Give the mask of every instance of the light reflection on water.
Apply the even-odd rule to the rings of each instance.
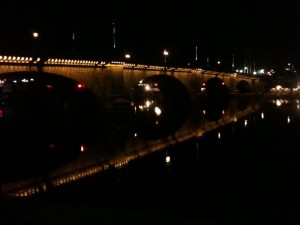
[[[105,125],[92,145],[74,161],[50,173],[47,181],[41,179],[38,185],[28,182],[25,188],[6,189],[9,195],[15,197],[25,197],[41,192],[50,193],[50,198],[57,198],[58,203],[65,202],[60,199],[69,198],[78,203],[84,202],[93,205],[126,209],[130,207],[138,212],[142,210],[160,212],[172,212],[176,215],[185,215],[203,220],[238,221],[232,224],[294,224],[298,213],[299,191],[299,153],[300,141],[298,137],[300,132],[300,122],[299,101],[295,99],[286,99],[279,107],[273,99],[251,98],[230,100],[225,108],[221,107],[218,113],[208,116],[207,112],[214,112],[207,108],[207,102],[193,104],[189,113],[179,129],[173,131],[170,135],[159,138],[135,136],[137,132],[134,125],[134,116],[129,112],[125,118],[125,108],[113,108],[108,112]],[[113,137],[119,138],[117,143]],[[13,187],[8,185],[4,188]]]
[[[259,110],[261,106],[261,102],[251,99],[246,99],[242,98],[237,101],[230,101],[225,104],[220,104],[212,105],[205,102],[192,104],[191,108],[184,119],[179,118],[183,116],[178,113],[178,117],[181,121],[178,129],[174,130],[167,135],[163,131],[161,137],[157,136],[154,139],[152,134],[150,134],[151,138],[147,138],[139,125],[138,130],[135,122],[141,123],[132,112],[130,107],[113,107],[107,111],[105,122],[102,127],[99,127],[98,135],[95,142],[85,147],[86,150],[81,153],[78,158],[63,166],[50,172],[47,176],[36,177],[31,179],[21,180],[2,184],[2,192],[6,195],[14,197],[27,197],[37,193],[45,192],[50,188],[54,188],[63,185],[97,174],[112,168],[119,169],[125,167],[133,160],[140,159],[155,152],[163,151],[190,140],[198,139],[207,134],[218,129],[217,139],[222,139],[227,136],[222,133],[221,127],[234,124],[240,120],[244,120],[244,128],[251,125],[246,123],[248,117]],[[170,156],[167,156],[166,166],[170,166],[172,163]],[[166,121],[164,125],[158,129],[162,129],[170,123],[174,123],[177,121]],[[150,125],[146,122],[146,129],[157,126],[156,123]],[[152,128],[152,132],[157,132],[156,128]],[[143,136],[138,135],[142,131]],[[172,113],[176,114],[176,110]],[[151,117],[148,121],[152,121]],[[254,123],[249,120],[249,123]]]

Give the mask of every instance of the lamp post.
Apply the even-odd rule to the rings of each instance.
[[[125,57],[126,59],[130,59],[131,55],[127,53],[126,52]]]
[[[38,32],[33,32],[32,34],[34,38],[38,38],[39,36]]]
[[[35,46],[33,46],[34,56],[37,57],[38,51],[38,43],[39,33],[37,32],[33,32],[32,35],[34,40],[32,41],[34,41],[33,45]]]
[[[128,63],[130,58],[131,58],[131,55],[128,53],[126,53],[125,56],[125,63]]]
[[[168,52],[166,49],[163,51],[164,59],[165,67],[166,65],[167,57],[169,53]]]

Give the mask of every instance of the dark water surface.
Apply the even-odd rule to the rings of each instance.
[[[99,126],[95,140],[86,143],[86,149],[79,159],[49,174],[48,181],[37,179],[34,194],[28,191],[32,185],[27,187],[23,182],[16,183],[23,186],[14,193],[10,187],[16,188],[16,184],[6,183],[2,185],[3,196],[1,206],[0,225],[9,224],[275,224],[299,224],[299,194],[300,182],[299,178],[300,166],[299,157],[300,137],[300,112],[298,99],[237,98],[224,104],[193,103],[188,113],[184,110],[179,108],[172,113],[179,118],[179,122],[175,119],[153,119],[153,115],[132,113],[131,107],[117,105],[107,110],[105,117],[105,123]]]
[[[0,225],[15,224],[145,224],[297,224],[299,207],[299,99],[266,99],[260,96],[232,96],[228,98],[226,89],[213,89],[206,95],[192,100],[183,84],[173,77],[164,75],[150,76],[139,82],[127,97],[117,97],[111,101],[111,105],[101,105],[99,99],[83,84],[71,79],[53,74],[38,72],[17,72],[0,75],[0,182],[1,188]]]

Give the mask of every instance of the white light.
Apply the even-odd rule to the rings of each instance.
[[[85,149],[84,145],[80,145],[80,151],[83,152],[85,151]]]
[[[154,110],[156,115],[158,116],[161,115],[162,112],[160,108],[156,106]]]
[[[148,109],[149,108],[151,104],[151,101],[147,100],[146,99],[145,105]]]
[[[165,159],[166,165],[170,165],[171,163],[171,159],[169,155],[167,155]]]
[[[40,35],[36,32],[33,32],[33,37],[36,38]]]
[[[282,100],[277,99],[275,103],[277,105],[275,106],[279,106],[278,107],[282,105],[283,101],[282,103]]]

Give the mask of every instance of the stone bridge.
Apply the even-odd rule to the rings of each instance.
[[[213,71],[208,71],[199,69],[183,68],[168,67],[134,64],[127,64],[123,62],[105,62],[99,61],[77,60],[49,59],[42,61],[29,58],[4,57],[0,56],[0,73],[5,73],[19,71],[39,71],[57,74],[71,78],[85,84],[105,103],[107,103],[116,97],[127,97],[130,93],[131,89],[138,84],[138,82],[148,77],[163,74],[167,76],[171,76],[177,79],[184,85],[191,96],[195,97],[203,95],[208,90],[216,90],[221,87],[226,89],[230,93],[255,93],[263,91],[263,86],[258,77],[243,74],[231,73],[225,73]]]

